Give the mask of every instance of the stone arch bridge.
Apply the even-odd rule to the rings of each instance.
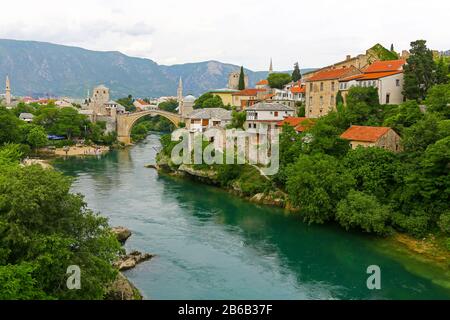
[[[131,130],[134,124],[141,118],[148,115],[153,116],[161,116],[167,119],[173,123],[177,128],[182,120],[181,115],[157,109],[149,110],[127,114],[117,115],[117,140],[125,144],[131,144]]]

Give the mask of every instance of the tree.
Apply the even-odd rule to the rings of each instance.
[[[427,106],[427,111],[435,113],[445,118],[450,119],[450,84],[442,84],[440,85],[436,85],[431,88],[428,92],[425,102]]]
[[[66,136],[70,140],[73,136],[78,137],[82,135],[89,124],[87,117],[78,113],[78,111],[70,107],[62,108],[63,109],[58,110],[56,117],[53,124],[49,127],[49,132],[53,134]]]
[[[108,285],[116,278],[117,270],[111,265],[123,251],[120,245],[107,224],[107,219],[99,216],[88,209],[81,196],[70,193],[70,179],[55,171],[43,169],[39,166],[20,167],[17,161],[8,165],[2,164],[0,170],[0,189],[2,193],[0,209],[0,298],[17,299],[23,298],[32,299],[103,299]],[[67,267],[71,265],[79,265],[82,269],[81,290],[70,290],[65,286]]]
[[[397,175],[399,163],[398,155],[381,148],[373,147],[366,148],[362,147],[357,148],[349,151],[343,159],[342,164],[355,179],[355,190],[363,192],[367,194],[375,196],[380,202],[387,203],[390,194],[397,185]]]
[[[44,128],[40,126],[34,125],[29,132],[26,138],[27,143],[31,146],[36,149],[45,146],[48,142],[47,135]]]
[[[418,40],[411,43],[410,55],[404,68],[404,86],[403,93],[406,98],[419,101],[424,99],[429,88],[436,82],[435,71],[435,63],[433,59],[433,54],[431,50],[427,48],[425,40]]]
[[[446,62],[445,61],[443,56],[441,56],[436,66],[436,83],[439,84],[447,84],[449,81],[449,68]]]
[[[294,69],[291,77],[292,79],[292,81],[296,82],[300,80],[301,80],[302,77],[298,62],[297,61],[294,65]]]
[[[205,108],[215,108],[224,107],[223,101],[220,97],[209,92],[202,95],[198,98],[196,100],[194,104],[194,109]]]
[[[345,199],[341,200],[337,206],[336,218],[339,223],[348,230],[351,228],[360,228],[366,232],[371,232],[382,235],[389,233],[390,229],[387,225],[390,214],[389,206],[381,205],[375,197],[361,192],[352,190]]]
[[[10,142],[15,143],[21,141],[21,137],[19,127],[23,122],[16,117],[11,111],[3,107],[0,107],[0,145]]]
[[[377,125],[381,122],[382,114],[382,108],[380,108],[378,92],[377,88],[371,87],[352,87],[349,91],[347,98],[347,107],[345,110],[345,115],[348,119],[351,124],[364,125]]]
[[[330,156],[318,153],[313,155],[300,155],[297,161],[289,166],[287,170],[287,177],[286,189],[292,204],[300,209],[304,220],[310,223],[322,223],[334,219],[338,202],[347,196],[347,192],[354,186],[354,180],[343,168],[339,166],[338,160]]]
[[[172,112],[176,112],[176,108],[177,109],[179,104],[177,100],[173,99],[170,99],[170,100],[162,102],[158,105],[158,108],[165,111]]]
[[[125,107],[126,111],[132,112],[136,111],[136,108],[133,103],[134,101],[134,100],[131,94],[126,97],[124,97],[117,100],[117,103]]]
[[[426,114],[424,118],[416,122],[415,124],[408,128],[405,127],[402,141],[405,151],[409,152],[410,154],[419,152],[420,153],[424,151],[428,146],[434,143],[438,140],[442,138],[441,132],[439,130],[439,117],[434,114]]]
[[[340,92],[339,90],[336,96],[336,105],[344,105],[344,100],[342,94],[341,90]]]
[[[285,85],[292,81],[291,75],[283,73],[271,73],[268,77],[269,86],[272,88],[282,89]]]
[[[244,90],[245,88],[245,75],[243,66],[241,66],[240,71],[238,87],[239,90]]]
[[[418,121],[423,118],[423,114],[420,110],[418,103],[414,100],[410,100],[400,105],[394,110],[392,111],[390,116],[384,120],[383,126],[387,126],[392,128],[399,133],[402,134],[404,129],[409,127],[413,125]]]
[[[246,120],[246,112],[244,111],[239,112],[235,110],[233,110],[232,113],[232,120],[230,126],[229,124],[229,128],[243,129],[243,126]]]
[[[391,52],[395,52],[394,48],[394,44],[391,44],[390,50]]]

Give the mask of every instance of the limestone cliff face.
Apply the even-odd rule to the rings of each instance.
[[[118,52],[103,52],[87,50],[81,48],[58,45],[42,42],[7,40],[0,39],[0,80],[4,81],[6,74],[10,75],[12,94],[20,96],[32,95],[39,96],[53,95],[58,96],[85,97],[88,89],[92,90],[95,85],[103,84],[111,89],[111,97],[114,99],[131,94],[136,97],[148,97],[176,95],[178,81],[181,76],[184,83],[184,92],[197,95],[209,90],[227,87],[228,74],[239,69],[237,65],[227,64],[216,61],[209,61],[168,66],[160,65],[149,59],[130,57]],[[251,87],[259,80],[267,77],[267,72],[255,72],[246,69],[246,73],[249,77]]]

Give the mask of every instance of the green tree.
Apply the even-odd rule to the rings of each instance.
[[[436,81],[435,72],[435,63],[433,59],[433,54],[431,50],[427,48],[425,40],[418,40],[411,43],[410,55],[404,68],[404,86],[403,93],[406,98],[419,101],[424,99],[429,88],[434,85]]]
[[[344,105],[344,100],[342,94],[341,90],[340,92],[339,90],[338,93],[336,95],[336,105]]]
[[[395,52],[394,48],[394,44],[391,44],[390,50],[391,52]]]
[[[338,202],[347,196],[347,192],[354,186],[354,178],[339,166],[338,160],[330,156],[318,153],[313,155],[300,155],[297,161],[289,166],[287,170],[287,179],[286,188],[289,198],[293,205],[300,208],[303,219],[310,223],[322,223],[334,219]]]
[[[174,99],[170,99],[170,100],[162,102],[158,105],[158,108],[165,111],[172,112],[176,112],[176,110],[178,107],[178,101]]]
[[[27,143],[32,147],[36,149],[44,146],[48,144],[47,134],[46,133],[44,128],[40,126],[34,125],[28,133],[26,139]]]
[[[447,84],[449,81],[449,69],[448,65],[444,59],[444,58],[445,57],[441,56],[436,66],[436,83],[439,84]]]
[[[269,86],[272,88],[282,89],[285,85],[292,81],[291,75],[284,73],[271,73],[268,77]]]
[[[450,84],[443,84],[439,85],[434,85],[428,92],[425,102],[427,106],[427,111],[431,112],[436,113],[445,118],[450,119]]]
[[[354,87],[349,90],[347,98],[347,106],[345,110],[345,115],[351,124],[360,125],[379,125],[382,121],[382,109],[379,103],[378,90],[373,87]]]
[[[442,133],[439,129],[440,118],[434,114],[426,114],[423,119],[420,120],[410,127],[404,129],[403,137],[402,142],[404,147],[406,151],[415,156],[415,153],[420,153],[424,151],[430,145],[435,143],[439,139],[443,138]]]
[[[244,111],[238,112],[240,111],[233,110],[232,113],[232,120],[230,126],[229,124],[229,128],[243,129],[244,124],[246,120],[246,112]]]
[[[69,193],[71,185],[70,179],[55,171],[43,169],[39,166],[20,167],[17,162],[0,166],[0,187],[2,198],[0,205],[0,258],[2,267],[0,267],[0,297],[15,299],[24,298],[42,299],[102,299],[109,284],[115,279],[117,272],[111,265],[123,251],[115,236],[111,233],[107,220],[88,210],[81,196]],[[81,290],[70,290],[65,286],[66,278],[66,268],[72,264],[82,267]]]
[[[384,125],[392,128],[396,131],[401,134],[405,128],[407,128],[413,125],[418,121],[423,118],[423,114],[420,110],[418,103],[414,100],[410,100],[400,105],[394,110],[392,111],[390,116],[384,120],[383,126]]]
[[[244,90],[245,88],[245,75],[243,66],[241,66],[240,71],[238,86],[239,91],[240,90]]]
[[[50,128],[49,127],[49,132],[53,134],[66,136],[69,140],[73,137],[79,137],[82,135],[89,124],[89,122],[86,116],[79,114],[77,110],[70,107],[60,109],[54,122]]]
[[[19,125],[23,122],[17,118],[11,111],[3,107],[0,107],[0,145],[10,142],[14,143],[16,142],[20,142],[21,140]]]
[[[136,111],[136,108],[133,103],[134,101],[134,100],[131,94],[126,97],[124,97],[117,100],[117,103],[125,107],[126,111],[132,112]]]
[[[296,82],[300,80],[301,80],[302,77],[300,67],[299,69],[299,64],[297,61],[294,65],[294,69],[291,77],[292,79],[292,81]]]
[[[339,202],[337,206],[336,218],[339,223],[348,230],[351,228],[360,228],[366,232],[379,234],[382,235],[389,233],[390,229],[388,226],[388,221],[390,217],[390,207],[383,205],[381,205],[375,197],[361,192],[352,190],[349,193],[347,197]]]
[[[196,100],[194,104],[194,109],[205,108],[213,108],[224,107],[223,101],[220,97],[209,92],[202,95],[198,98]]]

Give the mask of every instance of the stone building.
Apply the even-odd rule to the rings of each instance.
[[[202,109],[197,109],[193,111],[187,116],[186,127],[189,131],[194,132],[203,132],[210,128],[224,128],[231,123],[232,119],[232,112],[223,108],[206,108]]]
[[[354,126],[352,126],[344,132],[341,136],[341,138],[350,141],[350,146],[355,150],[358,146],[367,147],[378,147],[383,148],[389,150],[393,152],[398,152],[402,151],[401,140],[400,136],[391,128],[387,127]]]
[[[86,103],[86,109],[93,110],[94,113],[98,115],[106,115],[107,113],[106,108],[106,104],[110,101],[110,97],[109,88],[108,88],[103,85],[102,85],[95,87],[92,96],[87,98]]]
[[[366,87],[373,87],[377,88],[379,97],[379,104],[400,104],[405,101],[405,97],[403,95],[403,67],[406,63],[406,61],[402,59],[397,60],[379,61],[375,62],[363,70],[362,74],[352,76],[339,80],[339,87],[345,103],[349,91],[353,86]]]
[[[306,80],[306,102],[305,113],[307,118],[317,118],[325,115],[336,108],[336,96],[339,90],[339,80],[349,77],[353,75],[362,74],[356,67],[350,67],[332,68],[321,71]]]
[[[230,73],[228,79],[228,83],[227,88],[229,89],[238,90],[239,88],[239,83],[240,71],[235,71]],[[244,79],[245,87],[246,89],[249,85],[249,80],[248,75],[244,74]]]

